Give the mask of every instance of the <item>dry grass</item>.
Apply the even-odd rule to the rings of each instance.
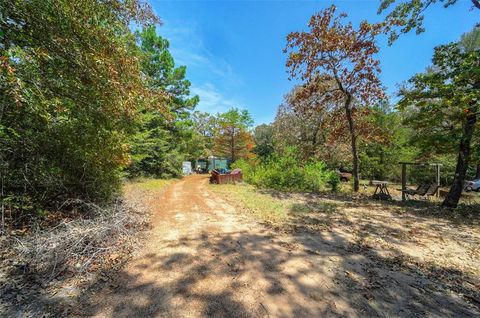
[[[166,187],[172,180],[143,179],[125,184],[123,198],[110,205],[103,207],[90,203],[70,199],[65,205],[75,210],[82,210],[81,214],[75,213],[73,217],[62,219],[54,227],[37,228],[25,233],[1,237],[0,246],[1,250],[0,291],[0,316],[34,316],[45,311],[45,307],[59,307],[55,309],[49,308],[50,312],[61,309],[60,303],[71,303],[69,299],[77,297],[99,279],[106,279],[102,274],[111,270],[118,269],[140,243],[140,232],[149,228],[149,212],[146,203],[149,195]]]
[[[210,189],[226,198],[229,203],[237,207],[242,209],[263,221],[279,225],[284,224],[299,216],[314,212],[321,212],[328,215],[334,212],[338,212],[338,202],[329,199],[315,202],[310,200],[308,202],[302,197],[305,195],[312,196],[315,194],[290,193],[286,193],[274,190],[264,190],[245,183],[241,183],[234,185],[230,184],[220,185],[210,185]]]
[[[176,179],[159,179],[143,178],[139,178],[126,182],[124,188],[124,193],[128,193],[129,191],[141,189],[140,190],[152,191],[150,190],[160,190],[165,187],[171,183]]]
[[[261,191],[247,185],[210,187],[231,203],[239,205],[261,219],[275,220],[279,228],[298,233],[309,233],[329,238],[340,237],[356,250],[367,251],[382,258],[395,260],[397,266],[427,273],[434,278],[439,278],[453,290],[463,293],[480,304],[480,253],[477,248],[480,244],[480,212],[477,205],[463,205],[455,211],[441,209],[436,202],[408,202],[404,204],[397,202],[382,202],[370,200],[367,193],[354,195],[342,193],[334,194],[329,193],[319,194],[284,193],[273,191]]]
[[[456,229],[448,222],[432,217],[420,216],[406,207],[395,206],[342,194],[294,194],[269,191],[260,191],[248,186],[207,186],[207,176],[195,175],[175,184],[163,195],[157,197],[155,227],[145,248],[125,269],[112,288],[96,295],[85,308],[94,307],[85,315],[109,316],[171,316],[232,317],[255,316],[286,317],[359,317],[419,317],[466,317],[478,315],[479,310],[469,304],[476,296],[473,276],[449,269],[446,265],[435,266],[419,258],[408,257],[408,250],[399,250],[402,244],[413,245],[408,237],[424,238],[423,242],[441,253],[436,239],[422,234],[416,223],[429,227],[429,233],[435,233],[445,222],[446,238]],[[263,226],[254,219],[277,220],[273,226]],[[450,251],[439,257],[448,260],[456,256]],[[418,251],[429,256],[429,251],[420,245]],[[452,290],[444,285],[460,287]],[[457,238],[467,242],[470,238]]]
[[[124,252],[135,244],[135,233],[148,227],[148,221],[147,214],[122,202],[118,202],[106,208],[102,208],[92,204],[88,204],[91,213],[89,217],[70,221],[62,222],[53,228],[45,230],[39,230],[28,236],[14,239],[13,248],[20,260],[44,280],[48,282],[64,272],[83,272],[88,270],[93,263],[98,260],[105,254]]]
[[[291,210],[295,208],[296,202],[293,200],[286,200],[280,201],[267,194],[265,194],[258,190],[253,186],[246,184],[237,184],[235,185],[227,184],[225,185],[210,185],[210,189],[214,192],[226,197],[230,204],[231,204],[238,208],[242,208],[251,213],[263,221],[274,223],[280,223],[286,220]]]

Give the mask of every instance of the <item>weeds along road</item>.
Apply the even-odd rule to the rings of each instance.
[[[323,317],[394,316],[446,316],[465,317],[478,315],[478,311],[456,294],[442,290],[423,275],[403,271],[382,263],[381,256],[354,249],[340,237],[329,237],[304,233],[298,235],[279,233],[256,222],[251,216],[241,213],[208,190],[208,178],[204,175],[193,175],[174,183],[161,193],[154,196],[150,205],[154,211],[153,226],[145,245],[118,275],[111,285],[98,292],[89,301],[83,314],[104,317]]]

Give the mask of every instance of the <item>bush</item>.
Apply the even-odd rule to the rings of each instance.
[[[83,1],[81,8],[74,1],[44,0],[20,1],[0,1],[1,21],[2,25],[0,51],[0,107],[1,111],[0,134],[0,169],[2,196],[20,196],[28,198],[31,213],[44,208],[53,210],[67,198],[73,198],[100,203],[113,198],[120,190],[120,171],[129,162],[127,141],[136,121],[139,107],[153,99],[144,79],[134,36],[128,27],[130,23],[156,22],[157,18],[127,1]],[[22,213],[28,206],[22,203]],[[7,209],[14,209],[15,205],[9,205]]]
[[[238,160],[231,167],[242,169],[246,181],[259,187],[268,188],[286,191],[318,191],[325,190],[327,186],[336,191],[339,183],[339,179],[336,173],[328,169],[323,161],[311,161],[302,166],[302,163],[295,157],[295,149],[291,148],[283,155],[275,155],[261,163],[253,162],[248,162],[244,160]]]
[[[257,162],[252,160],[248,161],[244,159],[239,159],[230,165],[232,169],[237,169],[235,168],[241,169],[245,179],[250,182],[251,181],[250,177],[252,177],[255,172],[255,169],[257,165]]]

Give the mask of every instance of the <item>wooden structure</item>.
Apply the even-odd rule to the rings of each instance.
[[[431,196],[432,196],[436,195],[438,198],[439,192],[439,187],[441,187],[437,184],[427,183],[423,183],[425,184],[421,184],[416,188],[418,189],[408,189],[404,191],[402,191],[406,196],[406,198],[418,196],[427,199]]]
[[[402,201],[406,201],[408,192],[407,185],[406,187],[407,181],[407,165],[420,166],[426,167],[433,166],[436,168],[436,180],[437,190],[440,186],[440,168],[442,164],[418,163],[406,162],[399,162],[402,166],[401,182],[402,186]],[[436,191],[436,195],[438,198],[439,192],[439,191]]]
[[[373,199],[382,200],[392,200],[392,198],[387,187],[388,183],[389,182],[383,181],[374,181],[376,180],[372,181],[372,185],[376,186],[374,193],[372,196]]]
[[[235,169],[230,173],[226,174],[222,174],[216,170],[212,170],[211,173],[210,179],[210,183],[217,184],[221,184],[234,183],[243,181],[243,175],[240,169]]]

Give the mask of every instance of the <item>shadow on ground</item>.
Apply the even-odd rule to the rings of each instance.
[[[472,317],[479,314],[478,310],[466,304],[465,300],[447,291],[442,276],[432,280],[430,271],[395,258],[379,254],[362,246],[349,243],[342,237],[332,232],[319,233],[314,237],[305,231],[299,231],[287,241],[279,240],[268,232],[255,235],[243,231],[234,233],[212,234],[204,232],[197,237],[184,237],[177,241],[164,241],[165,247],[174,250],[195,250],[195,253],[178,252],[163,256],[153,253],[146,255],[144,260],[134,267],[138,272],[121,271],[114,286],[103,293],[110,301],[104,304],[101,300],[96,303],[85,302],[84,308],[89,309],[81,315],[101,315],[111,317],[189,316],[237,317],[264,316],[287,317],[323,317],[366,316],[373,317],[396,316],[410,317],[417,316]],[[171,273],[171,277],[146,280],[142,272]],[[471,289],[469,295],[475,295],[475,291]],[[449,269],[438,269],[445,273]]]
[[[306,193],[284,192],[273,190],[262,189],[257,191],[262,194],[271,196],[274,198],[282,200],[289,199],[296,199],[300,198],[306,201],[310,204],[316,204],[321,200],[330,200],[339,203],[343,203],[346,207],[350,206],[353,207],[375,205],[379,205],[394,209],[403,213],[411,214],[418,217],[439,219],[452,222],[452,225],[480,225],[480,204],[476,203],[469,204],[461,203],[457,209],[447,209],[441,207],[441,201],[435,201],[424,199],[413,199],[403,202],[399,200],[374,200],[368,195],[361,193],[350,193],[318,192]]]
[[[349,317],[415,317],[419,316],[442,317],[478,317],[480,313],[480,283],[477,278],[450,267],[420,263],[406,256],[399,250],[414,228],[399,229],[392,221],[372,222],[375,217],[374,209],[388,208],[391,213],[411,223],[422,222],[430,224],[437,216],[431,211],[435,206],[428,202],[410,207],[394,202],[377,202],[366,198],[331,194],[288,194],[276,192],[264,192],[280,199],[295,199],[288,223],[277,227],[263,227],[255,225],[248,231],[249,225],[233,226],[228,230],[222,227],[226,222],[213,226],[219,207],[214,205],[211,213],[203,213],[203,205],[194,213],[189,210],[183,213],[184,219],[168,224],[171,233],[175,233],[175,224],[195,221],[192,217],[199,217],[201,227],[192,227],[192,232],[187,231],[175,238],[156,237],[150,251],[135,258],[122,270],[101,275],[78,301],[79,305],[72,306],[62,314],[71,316],[134,317]],[[51,308],[58,307],[58,297],[38,295],[46,305],[42,311],[54,312]],[[370,237],[379,238],[394,245],[381,249],[370,246]],[[344,213],[363,206],[367,212],[354,219]],[[339,231],[340,227],[353,231]],[[241,222],[235,213],[236,222]]]

